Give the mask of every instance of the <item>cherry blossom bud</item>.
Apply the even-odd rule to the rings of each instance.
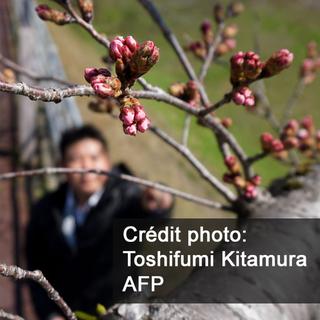
[[[292,64],[294,57],[293,53],[292,53],[287,49],[282,49],[272,54],[274,55],[272,55],[267,61],[263,69],[263,77],[270,77],[275,75],[279,73],[290,66]]]
[[[108,97],[113,96],[113,92],[114,92],[112,88],[109,84],[105,83],[95,83],[94,85],[93,83],[93,88],[96,94],[100,96],[101,97]]]
[[[131,108],[134,110],[134,120],[137,122],[141,121],[146,118],[146,114],[144,110],[143,106],[139,105],[135,105]]]
[[[259,56],[255,53],[251,51],[244,53],[240,51],[232,56],[230,60],[231,64],[231,83],[235,86],[240,84],[244,84],[257,79],[262,71],[262,63]]]
[[[124,133],[128,135],[135,136],[137,133],[137,128],[136,124],[132,124],[130,125],[123,125],[123,129]]]
[[[78,5],[80,9],[83,19],[87,22],[91,22],[91,21],[93,17],[93,4],[92,0],[78,0]]]
[[[312,41],[308,43],[307,48],[307,57],[312,59],[317,57],[318,55],[317,43],[314,41]]]
[[[121,47],[121,50],[122,58],[124,61],[129,62],[131,59],[133,54],[131,50],[130,50],[128,46],[125,45]]]
[[[130,67],[132,72],[138,77],[150,70],[157,62],[159,59],[159,50],[152,41],[145,41],[134,54],[130,63]]]
[[[318,143],[319,141],[320,143],[320,131],[319,129],[316,133],[315,137]]]
[[[300,140],[304,140],[308,138],[309,138],[310,134],[309,135],[309,131],[304,128],[303,128],[299,130],[297,134],[297,136]]]
[[[251,184],[248,184],[245,189],[244,195],[248,200],[252,200],[256,198],[258,194],[257,190],[255,186]]]
[[[309,131],[313,129],[314,125],[313,119],[312,116],[308,115],[309,116],[305,116],[301,122],[301,126]]]
[[[232,38],[236,36],[239,30],[237,26],[238,25],[233,24],[232,25],[226,26],[223,31],[223,37],[226,38]]]
[[[212,27],[211,22],[208,20],[204,20],[206,21],[203,21],[200,27],[202,33],[205,35],[209,32],[211,31]]]
[[[217,24],[218,22],[218,24],[224,21],[225,15],[224,9],[222,5],[218,3],[219,4],[214,5],[213,12],[214,18]]]
[[[234,17],[237,16],[243,12],[245,8],[242,2],[238,1],[231,3],[228,8],[228,13],[229,15]]]
[[[225,173],[223,176],[223,181],[226,183],[233,183],[234,181],[235,175],[231,173]]]
[[[110,57],[115,61],[118,59],[122,59],[122,48],[124,45],[122,39],[121,41],[121,37],[117,37],[112,41],[111,41],[109,49],[110,51]]]
[[[143,133],[149,128],[151,123],[149,119],[146,116],[145,118],[137,123],[137,127],[138,131],[139,131]]]
[[[238,174],[240,171],[240,166],[236,157],[232,155],[228,155],[230,156],[225,157],[224,162],[227,167],[230,171],[230,172],[234,174]]]
[[[276,153],[280,152],[284,150],[284,146],[282,142],[278,139],[274,139],[271,143],[271,151]]]
[[[126,107],[122,107],[120,113],[119,118],[123,123],[123,124],[127,126],[132,124],[134,123],[135,113],[134,109],[132,108]]]
[[[86,80],[86,81],[90,83],[93,77],[96,77],[99,73],[97,68],[89,67],[87,68],[85,68],[84,75],[84,76]]]
[[[247,87],[241,87],[235,90],[234,91],[232,97],[233,100],[236,104],[251,107],[255,105],[255,99],[253,94],[251,90]]]
[[[226,42],[226,41],[219,43],[215,51],[215,55],[218,57],[222,56],[229,52],[231,50],[228,46]],[[230,40],[232,40],[231,38]]]
[[[266,132],[262,134],[261,133],[260,139],[261,145],[263,150],[267,152],[271,151],[271,144],[274,138],[273,137],[270,133]]]
[[[68,14],[66,12],[62,12],[58,10],[50,8],[50,7],[44,4],[42,4],[37,6],[35,10],[40,18],[45,21],[49,21],[54,23],[58,25],[64,25],[70,23],[74,21],[72,17]]]
[[[134,53],[139,47],[139,45],[135,39],[131,36],[127,36],[124,40],[124,44],[129,48],[132,53]]]
[[[229,39],[225,39],[223,43],[226,45],[229,50],[232,50],[236,48],[237,42],[235,39],[227,38]]]
[[[182,97],[184,93],[186,85],[182,83],[176,83],[172,84],[169,88],[169,93],[174,96],[177,97]]]
[[[261,176],[257,175],[256,175],[250,179],[250,181],[253,185],[258,186],[261,184]]]
[[[293,119],[289,120],[285,127],[285,130],[288,135],[288,130],[289,132],[290,133],[294,134],[298,131],[299,127],[299,124],[297,120]]]
[[[225,118],[221,120],[221,124],[226,128],[230,128],[232,126],[233,122],[234,121],[230,118],[229,117]]]
[[[235,176],[235,177],[233,182],[235,186],[241,189],[245,188],[246,184],[246,182],[244,178],[239,175]]]
[[[299,140],[295,137],[290,137],[286,138],[283,142],[285,147],[285,149],[289,149],[296,148],[299,146]]]
[[[117,97],[122,94],[121,89],[121,83],[119,79],[115,77],[106,77],[102,75],[99,75],[91,79],[91,84],[96,94],[103,98],[110,97]]]

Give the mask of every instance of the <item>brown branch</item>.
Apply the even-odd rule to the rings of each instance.
[[[94,90],[90,86],[84,85],[78,85],[66,88],[41,88],[28,85],[22,82],[18,83],[8,83],[0,81],[0,91],[15,94],[26,96],[32,100],[40,100],[46,102],[52,102],[59,103],[62,99],[75,96],[88,96],[95,95]]]
[[[202,108],[199,113],[200,116],[204,116],[210,113],[215,111],[224,105],[230,102],[231,101],[232,93],[233,92],[229,92],[225,94],[223,98],[211,106],[207,108]]]
[[[252,164],[258,161],[263,159],[269,155],[271,153],[267,152],[264,151],[248,158],[248,163]]]
[[[164,36],[172,47],[181,63],[189,78],[197,82],[200,94],[203,102],[206,107],[210,104],[209,99],[202,84],[199,80],[191,64],[186,55],[177,38],[166,24],[155,5],[151,0],[138,0],[141,4],[147,11],[160,28]]]
[[[180,144],[171,137],[166,133],[160,129],[156,127],[152,126],[150,130],[165,142],[171,146],[188,160],[189,163],[197,170],[199,174],[225,198],[230,202],[234,202],[236,199],[235,195],[227,187],[211,174],[208,170],[192,153],[186,146]]]
[[[47,167],[49,168],[44,168],[14,172],[0,174],[0,181],[4,180],[13,179],[20,177],[32,176],[39,175],[62,174],[78,173],[79,174],[89,174],[106,175],[113,178],[120,179],[131,182],[148,187],[151,187],[159,190],[176,196],[186,200],[192,202],[203,205],[208,207],[230,211],[232,208],[210,200],[196,196],[190,194],[170,187],[166,186],[162,184],[147,180],[133,176],[125,174],[117,174],[109,171],[97,169],[86,169],[82,168],[74,169],[58,167],[57,168]]]
[[[12,265],[10,266],[4,264],[0,264],[0,274],[4,276],[13,278],[17,280],[24,279],[29,279],[39,283],[42,287],[47,293],[50,299],[54,301],[61,310],[67,319],[73,320],[77,319],[75,315],[63,299],[59,294],[52,286],[44,276],[40,270],[32,271],[28,271]]]
[[[65,80],[52,76],[40,76],[35,73],[34,72],[23,67],[17,64],[16,63],[0,54],[0,64],[1,64],[11,69],[16,72],[34,80],[38,82],[45,81],[51,81],[59,83],[63,85],[70,86],[74,85],[73,84]]]
[[[17,315],[16,315],[6,312],[2,309],[0,309],[0,319],[13,320],[24,320],[23,318]]]
[[[212,43],[210,46],[206,57],[204,63],[203,63],[201,68],[199,77],[199,81],[203,82],[205,78],[210,66],[212,62],[213,61],[217,46],[220,44],[222,37],[222,33],[225,26],[224,22],[222,22],[218,24],[218,26],[214,41]]]

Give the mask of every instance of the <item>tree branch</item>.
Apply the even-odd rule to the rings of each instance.
[[[47,293],[50,299],[54,301],[61,310],[67,319],[73,320],[77,320],[75,315],[63,299],[59,294],[52,286],[44,276],[40,270],[32,271],[28,271],[12,265],[10,266],[4,264],[0,264],[0,274],[4,276],[13,278],[17,280],[24,279],[29,279],[39,283],[42,287]]]
[[[12,179],[20,177],[40,175],[61,174],[90,174],[105,175],[113,178],[120,179],[131,182],[148,187],[151,187],[159,190],[176,196],[184,199],[188,201],[203,205],[208,207],[230,211],[232,208],[210,200],[189,194],[185,192],[166,186],[162,184],[140,178],[133,176],[125,174],[117,174],[109,171],[97,169],[84,169],[82,168],[74,169],[58,167],[56,168],[49,167],[47,168],[43,168],[30,170],[26,170],[17,172],[12,172],[0,174],[0,181],[5,180]]]
[[[11,69],[16,72],[34,80],[38,82],[43,81],[51,81],[59,83],[63,85],[70,86],[74,85],[73,84],[65,80],[56,77],[50,76],[40,76],[33,72],[17,64],[11,60],[6,58],[2,55],[0,53],[0,64],[1,64]]]
[[[224,22],[222,22],[218,24],[218,26],[214,41],[213,42],[210,46],[206,57],[204,63],[203,63],[200,71],[199,80],[201,82],[203,82],[205,78],[211,64],[214,58],[215,52],[217,47],[220,43],[222,38],[222,33],[225,26]]]
[[[156,127],[152,126],[150,130],[165,142],[171,146],[188,160],[188,161],[199,173],[203,178],[207,181],[225,198],[230,202],[234,202],[236,199],[235,195],[216,178],[210,173],[207,169],[192,153],[186,146],[180,144],[167,134],[160,129]]]
[[[11,314],[6,312],[2,309],[0,309],[0,319],[15,320],[24,320],[23,318],[17,315]]]

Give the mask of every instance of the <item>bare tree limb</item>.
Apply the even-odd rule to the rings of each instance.
[[[186,147],[187,147],[190,130],[191,120],[191,115],[187,113],[185,115],[183,130],[182,133],[182,145]]]
[[[180,144],[167,134],[160,129],[156,127],[152,127],[149,129],[165,142],[170,145],[188,160],[188,161],[199,173],[203,178],[207,181],[223,196],[230,202],[236,201],[236,198],[232,191],[225,187],[222,182],[221,182],[211,174],[208,170],[192,153],[186,146]]]
[[[109,171],[97,169],[86,169],[82,168],[74,169],[58,167],[55,168],[51,167],[37,169],[27,170],[0,174],[0,181],[22,177],[39,175],[62,174],[89,174],[106,175],[110,177],[120,179],[131,182],[148,187],[151,187],[159,190],[176,196],[184,199],[188,201],[203,205],[208,207],[230,211],[232,208],[211,200],[192,195],[188,193],[166,186],[162,184],[140,178],[133,176],[125,174],[117,174]]]
[[[11,60],[6,58],[2,55],[0,53],[0,64],[1,64],[11,69],[16,72],[34,80],[38,82],[43,81],[51,81],[59,83],[63,85],[70,86],[74,85],[73,84],[65,80],[52,76],[47,76],[43,75],[43,76],[38,75],[32,71],[25,68],[17,64]]]
[[[210,113],[215,111],[219,108],[228,103],[231,101],[232,94],[232,90],[231,92],[226,93],[223,98],[214,104],[210,106],[207,108],[203,108],[199,113],[200,116],[204,116]]]
[[[23,318],[17,315],[16,315],[9,313],[6,312],[2,309],[0,309],[0,319],[3,320],[1,319],[12,320],[24,320]]]
[[[40,270],[32,271],[28,271],[14,265],[10,265],[0,264],[0,274],[6,277],[14,278],[16,280],[25,279],[29,279],[39,283],[42,287],[47,293],[50,299],[54,301],[61,310],[67,319],[73,320],[77,320],[75,315],[70,308],[56,290],[52,286],[44,276]]]

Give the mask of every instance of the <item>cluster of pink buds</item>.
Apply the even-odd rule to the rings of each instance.
[[[292,119],[287,122],[283,128],[279,139],[274,138],[270,133],[263,133],[260,138],[262,147],[263,150],[268,153],[273,153],[273,155],[280,159],[286,159],[288,155],[287,151],[293,149],[297,149],[301,152],[306,156],[310,158],[315,157],[316,152],[320,151],[320,143],[319,145],[320,137],[320,133],[316,131],[313,119],[311,116],[305,116],[300,122],[295,119]]]
[[[81,12],[82,18],[88,23],[92,21],[93,17],[93,1],[91,0],[78,0],[78,5]]]
[[[292,63],[294,55],[287,49],[282,49],[272,54],[272,55],[266,62],[262,62],[258,54],[252,51],[246,52],[239,52],[233,55],[230,60],[231,68],[231,75],[230,80],[234,87],[248,85],[254,81],[259,79],[273,76],[279,73],[283,70],[289,67]]]
[[[39,17],[43,20],[52,22],[58,25],[63,25],[68,24],[74,22],[74,19],[68,13],[53,9],[47,5],[43,4],[39,4],[35,9]]]
[[[141,106],[138,99],[128,96],[121,100],[122,105],[120,111],[119,119],[123,122],[123,130],[125,134],[135,136],[139,130],[139,132],[144,133],[150,126],[150,121],[146,114],[142,105]]]
[[[241,174],[240,165],[236,157],[232,155],[228,155],[224,160],[226,166],[229,172],[224,174],[223,178],[224,182],[232,184],[240,191],[247,200],[255,199],[258,193],[257,188],[261,183],[261,176],[256,175],[247,181]]]
[[[121,84],[120,80],[116,77],[111,75],[108,69],[102,68],[99,69],[95,68],[85,68],[84,76],[87,82],[90,83],[96,94],[102,98],[115,97],[119,97],[122,93],[121,88]]]
[[[175,83],[170,86],[169,90],[170,94],[183,100],[195,107],[199,106],[201,98],[200,95],[196,82],[192,80],[190,80],[186,83]]]
[[[110,42],[110,56],[116,63],[116,72],[124,87],[133,85],[135,80],[147,72],[156,64],[159,59],[159,50],[152,41],[147,41],[140,45],[132,36],[128,36],[125,38],[118,36]]]
[[[320,70],[320,55],[318,51],[317,44],[314,42],[310,42],[307,46],[307,55],[305,59],[303,61],[300,68],[300,77],[303,81],[305,84],[309,84],[313,82],[316,78],[317,74]]]
[[[202,36],[201,40],[194,41],[189,44],[185,49],[193,53],[195,57],[199,58],[200,60],[204,60],[207,56],[209,49],[214,40],[214,35],[211,22],[205,19],[200,26]],[[219,57],[235,49],[236,45],[236,41],[235,37],[238,32],[238,28],[235,24],[231,24],[233,25],[226,26],[222,33],[221,40],[218,44],[215,50],[215,57]]]
[[[244,86],[245,87],[238,87],[233,90],[232,96],[232,100],[233,100],[235,104],[249,107],[253,107],[255,104],[255,98],[252,92],[249,88]]]

